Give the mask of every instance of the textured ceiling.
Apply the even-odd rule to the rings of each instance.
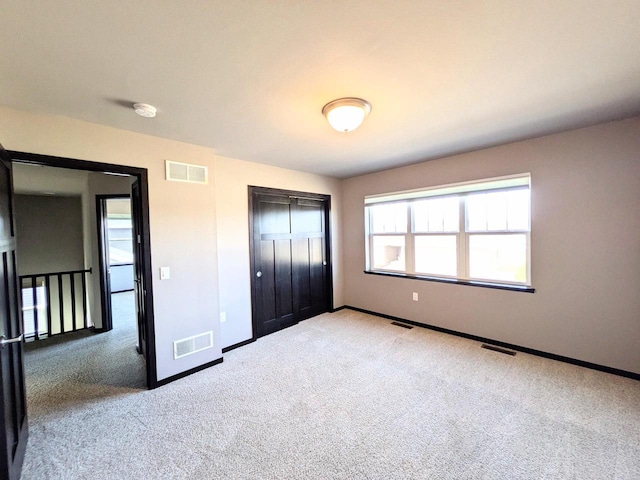
[[[544,134],[640,114],[640,0],[546,1],[387,1],[216,0],[54,1],[3,0],[0,12],[0,104],[31,111],[55,114],[214,148],[221,155],[332,176],[345,177]],[[323,104],[342,96],[359,96],[370,101],[374,110],[359,130],[347,135],[332,131],[321,114]],[[151,120],[137,117],[129,107],[132,102],[148,102],[158,107],[158,116]]]

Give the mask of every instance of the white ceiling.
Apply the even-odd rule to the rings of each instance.
[[[32,111],[46,112],[214,148],[221,155],[339,177],[345,177],[549,133],[640,114],[640,0],[493,0],[422,0],[391,2],[387,0],[304,1],[300,0],[188,0],[169,2],[154,0],[28,2],[23,0],[3,0],[0,15],[0,104]],[[320,113],[324,103],[343,96],[360,96],[371,102],[374,110],[357,132],[344,134],[332,131]],[[128,106],[135,101],[155,104],[159,113],[155,119],[138,118]]]
[[[58,168],[17,162],[14,162],[12,166],[13,174],[13,190],[15,194],[36,195],[45,195],[78,196],[88,190],[88,171]]]

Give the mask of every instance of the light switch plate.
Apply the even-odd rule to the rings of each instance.
[[[168,267],[161,267],[160,270],[160,278],[161,280],[165,280],[170,279],[170,268]]]

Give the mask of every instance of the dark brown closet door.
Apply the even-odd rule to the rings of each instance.
[[[325,206],[324,201],[301,198],[296,198],[291,207],[291,218],[293,245],[293,280],[296,303],[295,313],[298,320],[306,319],[327,311],[327,305],[325,251]]]
[[[327,200],[296,196],[289,192],[253,187],[250,196],[251,200],[252,260],[252,301],[254,336],[259,337],[272,333],[330,309],[328,281],[327,238],[326,230],[328,210]]]
[[[258,337],[266,335],[296,323],[294,316],[293,281],[292,276],[292,246],[290,212],[291,200],[287,197],[283,197],[271,195],[255,195],[253,207],[254,241],[254,258],[255,270],[253,274],[254,292],[253,303],[254,309],[254,320],[257,331],[253,334]]]

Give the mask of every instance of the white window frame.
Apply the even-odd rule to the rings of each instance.
[[[531,192],[531,179],[529,173],[520,174],[446,185],[422,189],[376,195],[365,196],[365,235],[366,265],[364,270],[368,273],[378,273],[404,276],[414,278],[438,280],[492,286],[501,286],[532,291],[531,286],[531,201],[529,201],[529,225],[527,229],[515,229],[476,231],[468,231],[466,199],[469,195],[486,192],[508,191],[525,188]],[[524,234],[526,238],[526,282],[519,282],[471,277],[469,273],[469,240],[472,235],[512,235],[514,234]],[[439,235],[455,235],[457,248],[457,274],[453,276],[422,273],[415,270],[415,239],[422,236],[437,236]],[[453,195],[459,198],[459,227],[457,232],[415,232],[412,203],[422,200],[440,198]],[[403,236],[405,244],[405,270],[373,268],[373,247],[374,237]],[[407,225],[406,232],[394,233],[389,232],[381,233],[373,232],[373,218],[369,207],[398,202],[407,202]]]

